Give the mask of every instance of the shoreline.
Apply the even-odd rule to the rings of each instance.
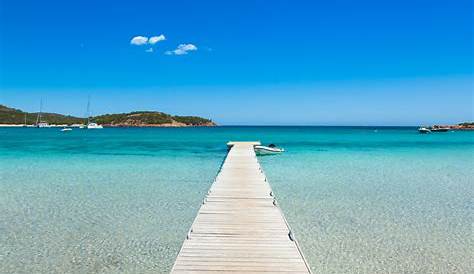
[[[105,125],[101,125],[105,128],[140,128],[163,127],[171,128],[188,127],[217,127],[218,125],[205,124],[203,125],[197,125],[175,124],[161,124],[139,125],[115,125],[103,124]],[[36,128],[36,125],[28,124],[30,125],[20,124],[0,124],[0,128]],[[52,124],[43,128],[62,128],[66,127],[71,128],[80,128],[80,126],[78,125],[56,124]],[[86,125],[81,125],[84,126]]]
[[[142,124],[138,125],[122,124],[101,124],[105,128],[173,128],[196,127],[217,127],[236,126],[265,127],[280,126],[278,125],[223,125],[211,124],[193,125],[189,125],[178,123],[169,123],[165,124]],[[381,125],[377,126],[354,126],[350,125],[346,126],[329,126],[305,125],[302,127],[359,127],[363,128],[367,127],[372,128],[395,127],[399,127],[403,128],[410,127],[417,128],[417,126],[385,126]],[[474,126],[450,125],[452,126],[434,126],[437,127],[445,127],[452,131],[474,131]],[[0,124],[0,128],[36,128],[36,125],[32,124],[24,125],[26,124]],[[62,128],[66,127],[71,128],[80,128],[81,125],[76,124],[72,125],[64,124],[50,124],[47,128]],[[301,127],[301,125],[295,125],[295,127]],[[288,127],[288,125],[284,125],[284,127]]]

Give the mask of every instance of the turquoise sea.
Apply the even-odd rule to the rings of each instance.
[[[287,149],[283,155],[259,157],[281,207],[294,231],[314,273],[472,273],[473,230],[474,132],[454,132],[419,135],[415,128],[365,127],[218,127],[214,128],[124,128],[62,132],[56,129],[0,128],[0,273],[168,273],[203,198],[213,180],[226,153],[226,142],[230,140],[259,140],[265,143],[275,143]]]

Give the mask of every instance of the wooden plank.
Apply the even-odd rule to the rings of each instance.
[[[260,142],[228,142],[229,151],[220,171],[205,198],[173,266],[172,273],[311,273],[297,242],[291,236],[290,229],[281,211],[275,202],[271,189],[255,155],[254,148]]]

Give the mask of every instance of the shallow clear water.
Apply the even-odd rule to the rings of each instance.
[[[455,132],[421,135],[411,128],[280,127],[221,127],[217,128],[181,128],[74,130],[66,133],[55,129],[0,128],[0,273],[168,273],[188,229],[226,153],[227,140],[258,140],[283,146],[287,150],[283,155],[260,157],[261,164],[312,268],[315,273],[472,273],[473,222],[474,132]]]

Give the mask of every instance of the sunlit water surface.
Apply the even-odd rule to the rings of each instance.
[[[243,127],[210,128],[74,130],[70,132],[61,132],[57,129],[0,128],[0,273],[168,273],[203,198],[213,180],[226,153],[227,140],[258,140],[283,146],[287,151],[282,155],[261,157],[260,161],[276,195],[314,273],[473,273],[472,258],[473,241],[472,226],[473,220],[474,132],[454,132],[420,135],[412,128]]]

